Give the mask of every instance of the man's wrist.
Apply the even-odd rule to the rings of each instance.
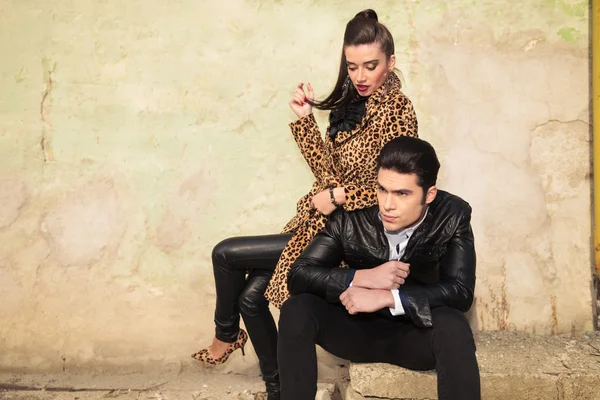
[[[359,287],[368,288],[369,270],[356,270],[353,281],[353,286]]]
[[[382,306],[381,308],[395,308],[395,300],[393,295],[391,291],[389,290],[379,290],[381,298]]]

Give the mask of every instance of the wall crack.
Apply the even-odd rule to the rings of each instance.
[[[52,63],[46,57],[42,61],[44,68],[44,78],[45,88],[42,94],[42,98],[40,104],[40,117],[42,124],[42,133],[40,141],[40,146],[42,151],[44,162],[51,161],[52,157],[47,131],[50,126],[46,118],[46,103],[52,92],[54,85],[53,75],[56,68],[56,63]],[[49,64],[52,64],[51,69]]]
[[[538,129],[538,128],[546,126],[552,123],[557,123],[562,125],[566,124],[570,124],[574,123],[579,122],[583,123],[587,125],[590,125],[590,123],[586,121],[580,119],[576,119],[567,121],[563,121],[556,119],[550,119],[540,124],[535,125],[530,131],[532,132]]]

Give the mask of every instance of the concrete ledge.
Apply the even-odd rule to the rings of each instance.
[[[0,373],[0,400],[178,400],[266,400],[264,383],[260,377],[235,374],[224,374],[204,368],[196,368],[197,373],[186,372],[174,373],[170,372],[151,374],[147,373],[137,374],[49,374],[20,374]],[[340,400],[334,382],[319,382],[315,400]]]
[[[574,399],[581,400],[600,399],[600,334],[596,332],[581,337],[541,336],[510,332],[481,332],[476,335],[477,353],[482,382],[482,398],[486,400],[504,399],[551,400]],[[350,364],[350,385],[341,391],[346,400],[357,400],[374,397],[389,399],[437,399],[436,380],[435,372],[415,372],[387,364]]]

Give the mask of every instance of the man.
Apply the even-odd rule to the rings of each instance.
[[[471,208],[466,202],[454,195],[437,189],[435,185],[440,165],[432,145],[422,140],[408,137],[398,137],[384,146],[378,158],[378,206],[352,212],[338,210],[332,214],[324,231],[319,233],[294,264],[289,276],[288,285],[292,296],[281,308],[278,345],[282,400],[311,400],[315,398],[317,378],[316,343],[336,356],[356,362],[386,362],[414,370],[437,370],[439,399],[467,400],[480,398],[480,380],[472,332],[464,313],[472,305],[475,280],[475,255],[473,235],[470,225]],[[351,268],[338,268],[343,259]]]

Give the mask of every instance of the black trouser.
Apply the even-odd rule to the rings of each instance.
[[[292,235],[288,234],[230,238],[219,243],[213,250],[212,257],[216,288],[216,308],[215,312],[216,338],[224,342],[235,342],[239,331],[239,315],[241,314],[259,360],[260,369],[268,389],[279,389],[279,382],[277,360],[277,328],[264,294],[282,252]]]
[[[463,313],[448,307],[432,309],[433,328],[418,328],[406,318],[391,320],[375,314],[364,314],[350,315],[341,304],[330,304],[320,297],[310,294],[301,294],[288,299],[282,306],[279,322],[279,343],[278,347],[282,400],[311,400],[315,398],[317,379],[316,343],[332,354],[354,362],[383,362],[397,365],[413,370],[437,370],[439,400],[463,400],[480,399],[480,381],[472,331]]]

